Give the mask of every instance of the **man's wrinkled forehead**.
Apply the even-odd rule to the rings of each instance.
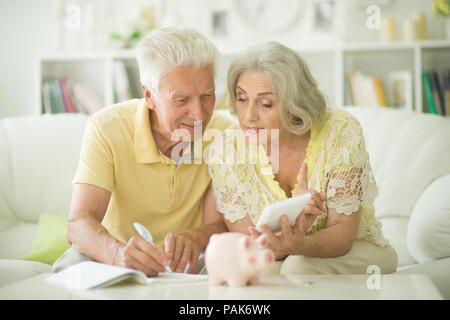
[[[167,91],[174,92],[174,91],[187,92],[186,87],[198,84],[209,88],[206,90],[211,90],[215,85],[214,73],[210,66],[201,67],[201,68],[178,66],[180,67],[174,67],[168,68],[165,72],[161,73],[159,83],[159,89],[165,87]],[[191,73],[192,69],[200,72]],[[195,81],[193,81],[193,74],[195,74]]]

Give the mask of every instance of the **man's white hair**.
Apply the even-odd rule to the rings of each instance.
[[[219,56],[219,52],[215,45],[205,36],[194,29],[180,26],[171,26],[153,30],[144,39],[139,42],[137,49],[137,61],[139,69],[141,84],[147,87],[152,93],[156,95],[158,91],[161,79],[165,71],[174,67],[192,67],[199,68],[209,66],[215,74],[217,60]]]

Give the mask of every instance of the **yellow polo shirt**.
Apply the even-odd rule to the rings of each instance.
[[[95,185],[111,192],[110,202],[102,224],[115,238],[124,243],[131,237],[137,234],[132,222],[138,222],[144,225],[150,230],[156,245],[161,245],[164,238],[168,233],[201,226],[204,194],[210,182],[206,161],[197,161],[198,150],[202,150],[211,142],[204,137],[194,142],[196,161],[184,162],[178,165],[158,150],[152,135],[148,107],[144,99],[134,99],[129,101],[108,107],[91,116],[87,124],[81,150],[79,165],[72,184],[83,183]],[[236,125],[231,120],[223,116],[213,114],[206,130],[213,129],[223,130]],[[190,152],[190,146],[183,155]]]

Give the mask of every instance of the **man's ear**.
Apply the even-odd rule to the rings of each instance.
[[[154,97],[148,88],[143,85],[141,85],[141,86],[143,93],[144,98],[148,105],[150,109],[150,110],[154,110],[156,106],[154,101]]]

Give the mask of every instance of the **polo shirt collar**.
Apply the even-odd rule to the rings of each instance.
[[[138,163],[148,163],[161,162],[160,152],[159,151],[154,140],[151,129],[149,113],[149,109],[147,104],[143,98],[143,103],[139,105],[135,117],[134,122],[135,126],[134,137],[134,147],[136,158]]]

